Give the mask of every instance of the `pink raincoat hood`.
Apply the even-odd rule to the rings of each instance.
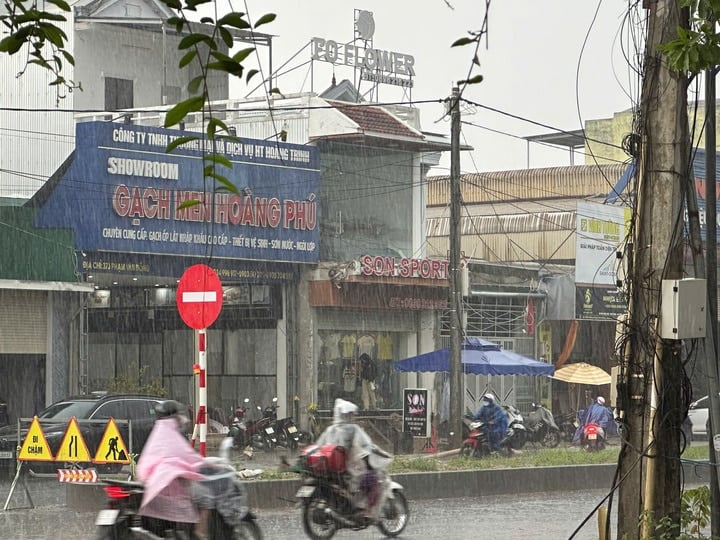
[[[137,478],[145,484],[145,490],[141,510],[145,507],[176,479],[200,480],[205,477],[196,471],[203,465],[204,460],[191,446],[188,440],[181,435],[177,428],[177,422],[175,417],[157,420],[140,456],[136,470]],[[188,494],[187,499],[175,501],[180,505],[187,508],[174,507],[173,513],[191,515],[195,513]]]

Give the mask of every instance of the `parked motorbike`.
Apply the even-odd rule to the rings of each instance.
[[[294,470],[303,477],[303,484],[295,494],[301,503],[303,528],[308,537],[314,540],[329,540],[339,529],[363,530],[374,523],[361,514],[365,497],[361,490],[352,486],[348,475],[345,470],[345,460],[325,459],[316,453],[321,450],[313,444],[303,449]],[[375,524],[386,537],[395,537],[402,533],[409,521],[409,506],[403,490],[403,486],[391,479],[390,475],[382,471],[377,471],[380,476],[380,497],[377,503],[379,512]],[[344,449],[333,447],[337,450],[344,451]]]
[[[248,427],[245,418],[248,409],[249,399],[245,398],[243,405],[236,407],[234,411],[229,430],[228,437],[232,438],[234,448],[242,450],[247,456],[252,457],[251,433],[248,432]]]
[[[588,422],[583,428],[580,438],[581,447],[587,451],[596,451],[603,450],[605,447],[606,434],[604,429],[598,424],[593,422]]]
[[[519,450],[523,448],[528,438],[527,431],[522,415],[518,409],[511,405],[506,405],[502,407],[505,409],[508,419],[508,430],[505,438],[512,449]]]
[[[531,411],[527,418],[525,423],[527,428],[528,440],[533,443],[539,443],[547,447],[554,448],[559,444],[561,436],[560,430],[556,423],[552,414],[549,410],[540,404],[532,403],[531,407]]]
[[[229,465],[225,458],[208,458],[208,466],[201,469],[206,479],[192,484],[192,497],[194,503],[209,509],[207,534],[210,539],[217,540],[262,539],[262,534],[253,512],[249,509],[247,492],[244,485],[237,478],[235,469]],[[144,486],[141,482],[106,479],[102,481],[107,498],[107,507],[99,512],[96,519],[99,540],[116,540],[176,538],[194,538],[194,523],[171,522],[138,514],[144,493]],[[222,451],[227,456],[227,448]]]
[[[295,451],[302,443],[302,437],[301,433],[292,417],[286,417],[276,421],[275,426],[275,430],[277,433],[278,445]]]
[[[560,431],[560,435],[562,440],[568,443],[572,442],[578,425],[579,425],[575,413],[570,413],[561,415],[556,419],[556,423]]]
[[[278,445],[278,437],[275,429],[277,404],[277,397],[274,397],[270,405],[263,408],[259,405],[256,407],[261,417],[248,425],[248,431],[250,435],[251,444],[253,448],[258,450],[273,451]]]

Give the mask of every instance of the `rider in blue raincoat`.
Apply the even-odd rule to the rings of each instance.
[[[507,431],[508,422],[506,413],[502,407],[496,403],[495,398],[493,394],[487,393],[481,399],[482,405],[478,410],[473,419],[484,423],[483,428],[487,430],[489,443],[492,451],[499,451],[500,443],[504,437]]]
[[[603,397],[600,396],[590,404],[580,419],[580,423],[573,437],[573,443],[577,443],[580,439],[584,427],[593,422],[603,429],[603,437],[607,431],[609,424],[613,419],[611,411],[605,405],[605,401]]]

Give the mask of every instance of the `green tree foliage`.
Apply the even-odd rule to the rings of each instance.
[[[6,36],[0,40],[0,53],[14,55],[24,51],[27,55],[26,67],[30,65],[37,65],[51,72],[55,78],[50,84],[64,86],[70,89],[80,88],[79,84],[65,78],[62,73],[65,63],[75,65],[74,57],[66,49],[68,37],[58,24],[67,20],[64,14],[70,12],[70,6],[63,0],[45,0],[57,9],[50,11],[40,10],[35,0],[4,0],[0,20]]]
[[[715,23],[720,15],[720,0],[679,0],[679,6],[684,9],[688,9],[690,14],[690,24],[688,28],[679,27],[675,38],[659,46],[658,49],[666,55],[669,64],[674,70],[695,73],[720,65],[720,37],[715,30]]]
[[[253,30],[272,22],[277,17],[271,13],[262,15],[253,25],[245,13],[233,11],[217,19],[203,16],[197,24],[188,18],[188,13],[197,12],[199,6],[213,4],[216,0],[160,0],[178,15],[167,20],[183,37],[178,46],[180,51],[186,51],[179,63],[178,69],[191,69],[195,62],[200,68],[200,74],[188,83],[189,97],[173,106],[166,114],[164,127],[169,128],[179,124],[191,113],[201,113],[206,136],[212,150],[217,137],[233,139],[226,124],[214,115],[211,106],[208,81],[211,72],[221,72],[248,82],[260,72],[256,68],[245,73],[243,61],[256,50],[253,46],[231,54],[222,51],[231,51],[234,42],[232,30]],[[40,10],[34,0],[4,0],[5,14],[0,15],[0,20],[8,35],[0,41],[0,52],[12,55],[27,51],[28,59],[25,66],[35,64],[50,71],[56,77],[50,85],[63,85],[71,89],[82,87],[63,76],[64,61],[74,66],[74,57],[66,49],[69,39],[58,23],[66,22],[70,7],[64,0],[45,0],[57,8],[52,12]],[[212,151],[203,156],[204,176],[215,181],[220,189],[237,193],[237,188],[221,171],[221,167],[229,169],[233,166],[227,158]],[[199,137],[194,134],[173,140],[167,147],[168,152]],[[177,210],[200,204],[198,200],[187,200]],[[275,88],[270,93],[279,93]]]
[[[164,397],[168,394],[163,386],[160,378],[155,378],[148,382],[143,382],[149,366],[145,365],[138,369],[128,368],[126,373],[116,378],[109,381],[105,389],[109,394],[123,394],[130,393],[150,395]]]

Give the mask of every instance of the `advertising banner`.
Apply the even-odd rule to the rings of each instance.
[[[286,262],[317,262],[319,255],[319,157],[316,147],[266,140],[234,139],[210,141],[202,138],[182,145],[170,153],[166,153],[167,144],[182,136],[203,134],[108,122],[87,122],[77,124],[75,153],[71,164],[62,176],[49,182],[41,198],[47,198],[36,216],[36,227],[70,228],[74,230],[77,250],[85,251],[157,254]],[[232,169],[217,163],[217,173],[226,177],[239,192],[235,194],[206,174],[204,168],[210,164],[202,158],[214,152],[232,162]],[[187,201],[199,201],[188,207]]]
[[[591,319],[600,320],[616,320],[623,315],[627,313],[627,300],[625,294],[615,286],[609,287],[591,287],[578,285],[576,288],[576,299],[575,303],[576,309],[575,319],[589,320]]]
[[[404,396],[403,403],[403,432],[410,433],[415,437],[420,437],[425,438],[430,437],[431,432],[430,403],[430,395],[427,389],[418,388],[412,389],[407,388],[402,391]]]
[[[621,243],[625,240],[631,215],[631,209],[627,207],[606,205],[584,201],[577,202],[576,257],[576,270],[575,281],[579,284],[602,286],[607,285],[616,286],[618,261],[616,254]]]

